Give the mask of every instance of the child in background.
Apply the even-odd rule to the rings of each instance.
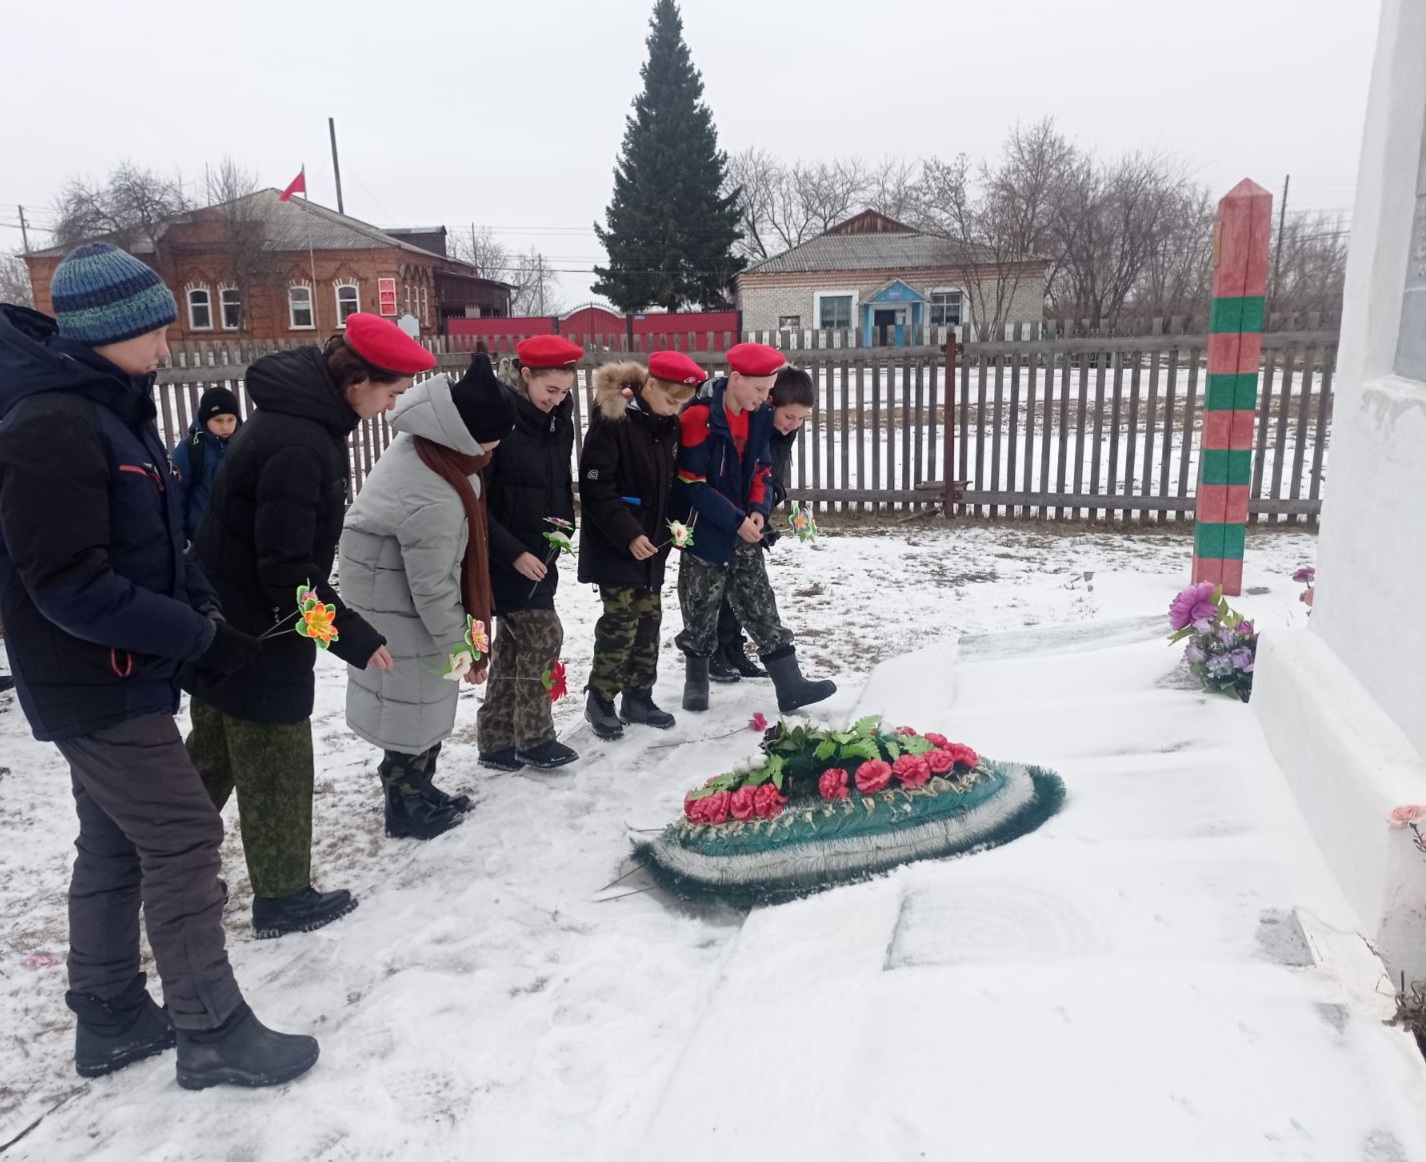
[[[647,373],[637,362],[601,366],[595,377],[595,406],[580,460],[581,502],[584,520],[579,550],[579,581],[599,585],[604,612],[597,623],[585,715],[597,736],[608,739],[622,737],[624,724],[638,723],[662,730],[674,726],[676,719],[653,702],[660,642],[661,594],[667,558],[672,550],[670,531],[680,427],[677,416],[706,376],[688,356],[663,350],[651,356]],[[613,698],[621,693],[623,698],[617,714]]]
[[[815,391],[811,376],[805,370],[785,366],[778,374],[769,397],[769,405],[773,410],[773,431],[770,437],[771,481],[773,494],[772,511],[776,511],[786,500],[790,478],[790,463],[798,432],[814,411]],[[767,677],[767,673],[748,657],[745,651],[742,626],[725,592],[718,623],[719,649],[710,660],[709,675],[711,680],[724,683]],[[770,548],[780,536],[769,528],[764,535],[764,546]]]
[[[237,397],[227,388],[213,387],[204,392],[186,438],[174,447],[171,458],[176,474],[176,501],[183,516],[185,541],[191,543],[195,537],[210,496],[213,483],[232,437],[242,422]]]
[[[515,425],[485,473],[491,577],[496,622],[486,699],[477,717],[479,763],[495,770],[514,771],[529,765],[548,770],[574,761],[578,754],[556,739],[548,691],[542,677],[558,662],[564,634],[553,604],[558,580],[558,555],[545,534],[572,530],[574,518],[572,468],[573,430],[571,393],[582,348],[557,336],[541,336],[519,343],[510,387],[516,404]]]

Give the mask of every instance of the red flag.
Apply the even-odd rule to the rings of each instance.
[[[300,193],[306,196],[305,173],[305,168],[290,182],[278,199],[283,202],[289,201],[295,193]]]

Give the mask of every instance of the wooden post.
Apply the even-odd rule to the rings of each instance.
[[[1258,383],[1272,219],[1272,196],[1267,190],[1246,178],[1220,201],[1214,241],[1214,279],[1210,326],[1207,383],[1200,448],[1193,572],[1194,582],[1211,581],[1229,596],[1241,595],[1249,491],[1251,486]]]
[[[957,338],[955,328],[951,326],[948,330],[945,348],[944,404],[943,442],[943,517],[951,518],[956,500],[955,469],[955,405]]]

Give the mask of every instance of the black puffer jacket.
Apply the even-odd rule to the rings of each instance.
[[[516,391],[517,417],[513,431],[500,442],[485,473],[492,589],[496,615],[527,609],[553,609],[558,580],[558,557],[551,557],[551,547],[543,534],[554,531],[546,516],[573,522],[572,457],[573,444],[572,399],[568,398],[548,413],[542,412],[521,392]],[[513,569],[515,560],[527,551],[548,565],[548,575],[537,585]]]
[[[579,581],[599,585],[661,589],[671,548],[667,523],[671,519],[680,430],[678,416],[659,417],[644,407],[640,393],[646,372],[638,363],[603,365],[595,375],[595,405],[580,459],[580,489],[583,518],[579,550]],[[661,548],[657,555],[644,561],[635,560],[628,547],[641,533]]]
[[[385,640],[357,614],[345,608],[328,580],[343,521],[348,483],[348,437],[360,420],[341,395],[318,348],[303,348],[262,357],[250,366],[246,382],[256,412],[232,438],[193,548],[219,595],[228,621],[254,636],[273,631],[255,662],[227,680],[195,679],[193,695],[237,718],[260,723],[297,723],[309,717],[313,709],[316,643],[295,633],[296,589],[310,583],[324,602],[336,605],[338,638],[330,652],[361,669]]]
[[[201,656],[214,637],[213,622],[199,610],[214,604],[213,593],[195,566],[183,559],[183,519],[175,501],[167,455],[154,428],[153,376],[131,377],[87,347],[58,335],[54,320],[24,307],[0,306],[0,613],[19,698],[36,737],[47,741],[87,734],[138,716],[177,712],[180,666]]]

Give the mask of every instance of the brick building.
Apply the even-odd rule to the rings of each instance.
[[[411,315],[423,336],[444,333],[448,319],[507,316],[512,287],[480,276],[473,265],[446,256],[444,227],[388,232],[300,198],[282,202],[277,189],[265,189],[228,203],[181,214],[161,223],[147,238],[125,240],[127,248],[159,271],[179,301],[179,318],[169,334],[172,340],[237,339],[267,342],[322,337],[341,328],[347,315],[359,310],[394,318]],[[51,312],[50,282],[64,251],[56,248],[25,256],[38,310]]]
[[[903,345],[916,329],[973,323],[980,325],[1031,323],[1042,321],[1047,262],[1033,258],[1005,262],[935,235],[920,232],[874,211],[865,211],[797,247],[749,267],[736,278],[737,297],[744,328],[750,331],[845,331],[857,345]]]

